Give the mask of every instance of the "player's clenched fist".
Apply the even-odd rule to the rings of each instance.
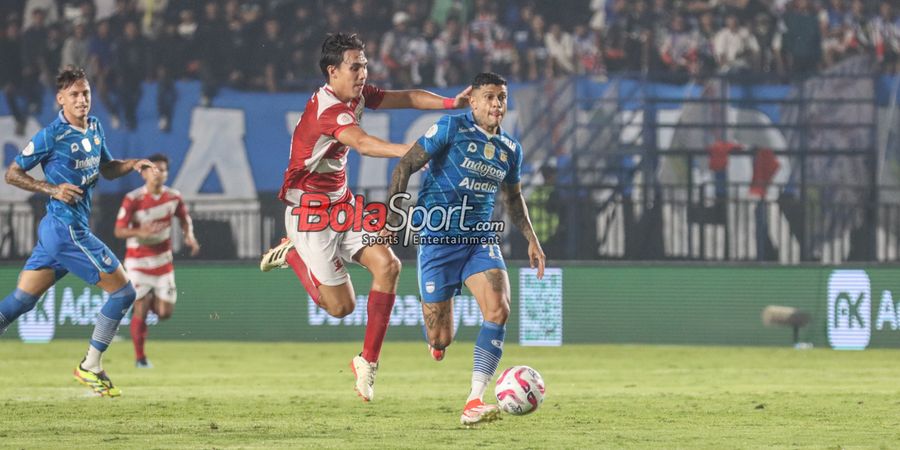
[[[83,198],[83,191],[78,187],[69,183],[62,183],[57,185],[52,195],[52,197],[65,203],[70,204],[74,204]]]

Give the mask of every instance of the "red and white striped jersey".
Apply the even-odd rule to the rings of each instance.
[[[125,270],[135,270],[151,275],[162,275],[173,271],[173,257],[171,239],[172,217],[177,217],[183,222],[189,220],[188,212],[180,193],[176,190],[163,186],[161,193],[157,196],[150,193],[143,186],[126,194],[117,216],[116,228],[137,228],[154,223],[160,223],[164,225],[160,231],[148,238],[131,237],[126,240]]]
[[[364,108],[375,109],[379,106],[384,96],[384,91],[372,85],[366,84],[359,97],[346,103],[340,101],[329,86],[324,86],[314,93],[307,103],[303,115],[293,131],[289,165],[285,172],[283,185],[279,193],[279,199],[288,204],[296,206],[300,204],[300,196],[304,193],[319,193],[328,195],[332,202],[348,200],[352,197],[347,185],[346,170],[348,147],[338,141],[337,136],[346,128],[359,125]]]

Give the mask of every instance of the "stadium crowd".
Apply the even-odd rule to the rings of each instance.
[[[776,81],[826,68],[850,54],[869,53],[882,72],[897,72],[900,52],[900,16],[895,13],[894,2],[873,0],[565,0],[551,1],[465,0],[4,0],[0,5],[3,30],[0,39],[0,81],[13,114],[19,119],[40,108],[40,98],[59,68],[71,64],[87,68],[103,103],[129,127],[134,127],[143,80],[159,82],[160,129],[167,129],[176,97],[174,81],[186,77],[203,81],[203,105],[211,104],[221,86],[266,92],[308,90],[322,83],[317,59],[324,34],[338,30],[358,32],[367,44],[370,80],[386,88],[459,85],[468,81],[474,73],[489,70],[508,76],[514,82],[575,74],[603,77],[610,73],[631,72],[677,83],[713,74],[763,74]]]

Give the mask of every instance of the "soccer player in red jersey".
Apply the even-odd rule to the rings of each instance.
[[[303,215],[303,196],[312,194],[317,198],[327,197],[330,208],[358,207],[346,181],[347,153],[351,147],[364,156],[381,157],[400,157],[409,149],[410,145],[390,143],[366,133],[359,125],[364,108],[375,109],[410,108],[428,110],[452,109],[468,107],[468,87],[454,98],[445,98],[423,90],[407,90],[385,91],[367,83],[367,63],[364,44],[356,35],[337,33],[328,36],[322,46],[320,68],[327,81],[310,98],[292,136],[290,159],[279,197],[286,204],[285,219],[287,239],[263,255],[260,267],[263,272],[286,265],[292,268],[313,300],[331,315],[339,318],[350,314],[355,308],[355,295],[345,262],[356,262],[367,268],[373,277],[367,305],[368,318],[362,352],[351,360],[351,367],[356,377],[355,390],[365,402],[374,398],[374,383],[381,349],[394,303],[401,262],[386,245],[366,245],[366,234],[377,238],[377,233],[363,230],[336,230],[330,227],[317,231],[308,231],[299,217]]]
[[[179,192],[164,185],[168,175],[168,158],[162,154],[155,154],[148,159],[158,167],[158,173],[142,172],[145,185],[126,194],[118,214],[115,229],[115,237],[128,240],[124,264],[137,293],[137,299],[134,303],[130,329],[135,350],[136,368],[151,368],[152,364],[147,359],[144,349],[147,332],[146,320],[149,311],[153,311],[161,321],[172,316],[177,298],[177,292],[175,283],[171,237],[173,216],[178,218],[184,238],[184,244],[191,249],[191,255],[195,256],[201,249],[194,235],[190,216]]]

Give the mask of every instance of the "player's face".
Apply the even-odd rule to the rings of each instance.
[[[90,110],[91,102],[91,92],[89,83],[85,78],[77,81],[70,86],[57,92],[57,102],[61,105],[66,117],[81,122],[85,120]]]
[[[144,179],[148,187],[154,188],[163,185],[167,181],[168,173],[168,164],[163,161],[158,161],[154,163],[158,169],[158,173],[154,173],[150,170],[145,170],[141,172],[141,175]]]
[[[360,96],[367,79],[367,59],[363,50],[348,50],[344,52],[344,59],[338,67],[331,66],[330,83],[338,97],[343,100],[356,98]]]
[[[483,128],[490,131],[499,127],[507,109],[507,98],[508,94],[506,86],[494,85],[483,85],[473,91],[470,98],[470,103],[476,122]]]

